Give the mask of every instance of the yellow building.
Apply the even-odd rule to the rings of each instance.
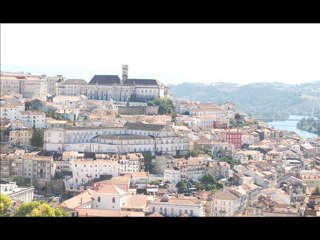
[[[13,130],[15,131],[10,131],[9,136],[9,140],[10,144],[19,145],[31,145],[32,132],[28,130]]]

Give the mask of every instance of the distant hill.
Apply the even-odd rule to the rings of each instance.
[[[213,102],[221,104],[227,101],[231,101],[237,104],[238,109],[258,118],[287,118],[290,114],[295,115],[310,115],[313,101],[319,92],[320,81],[312,82],[295,85],[297,84],[271,83],[256,83],[243,85],[239,85],[235,83],[221,83],[223,82],[209,84],[189,83],[183,83],[176,85],[169,85],[169,86],[174,97],[184,99],[196,100],[206,102]]]

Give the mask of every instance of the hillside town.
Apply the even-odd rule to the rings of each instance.
[[[1,72],[0,112],[1,124],[0,138],[1,198],[7,197],[11,201],[7,208],[0,211],[0,215],[22,216],[21,206],[42,200],[56,212],[56,216],[87,217],[264,217],[276,216],[297,217],[320,217],[320,137],[305,139],[294,132],[281,130],[271,127],[265,122],[251,117],[246,113],[239,111],[237,105],[230,101],[222,104],[179,99],[170,93],[170,88],[155,79],[129,78],[129,65],[123,65],[121,78],[117,75],[95,75],[90,79],[69,79],[61,75],[51,76],[19,72]]]

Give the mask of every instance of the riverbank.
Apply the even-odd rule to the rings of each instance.
[[[273,127],[280,130],[284,130],[296,132],[299,135],[305,139],[310,138],[317,138],[318,136],[317,134],[311,133],[307,131],[302,130],[297,128],[297,124],[300,120],[304,118],[307,116],[291,115],[290,115],[288,119],[283,121],[278,121],[268,122],[267,124],[271,127]],[[294,121],[292,120],[293,118],[294,120]]]
[[[317,120],[313,118],[302,118],[297,124],[297,128],[301,130],[305,131],[319,135],[320,135],[320,120]]]

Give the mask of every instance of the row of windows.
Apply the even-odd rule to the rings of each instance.
[[[115,203],[115,199],[116,198],[112,197],[112,203]],[[99,196],[98,198],[98,202],[101,202],[101,198]]]
[[[107,165],[99,166],[99,167],[107,167]],[[75,164],[75,167],[77,167],[77,164]],[[112,167],[112,166],[108,165],[108,167]],[[83,166],[83,167],[86,167],[86,165]],[[91,168],[92,168],[92,165],[90,165]],[[94,166],[97,167],[97,165]],[[115,166],[113,166],[115,168]],[[89,166],[89,165],[88,165]]]
[[[190,216],[193,216],[193,210],[188,211],[186,208],[183,212],[183,209],[179,209],[179,215],[182,215],[184,211],[185,214],[190,214]],[[166,215],[168,215],[168,211],[166,207],[163,209],[161,206],[160,208],[160,213]],[[170,208],[172,209],[170,211],[172,216],[176,215],[175,214],[175,212],[174,208]],[[155,207],[153,207],[153,212],[155,212]]]

